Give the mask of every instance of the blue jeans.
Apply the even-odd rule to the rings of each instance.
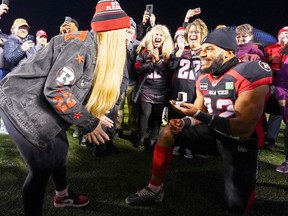
[[[266,136],[267,137],[271,139],[276,140],[278,138],[278,134],[279,132],[282,119],[282,115],[278,115],[270,114],[269,118],[268,123],[267,129]]]
[[[0,80],[2,80],[10,71],[9,70],[1,69],[0,70]]]
[[[52,176],[53,184],[57,191],[63,190],[67,187],[66,170],[66,159],[68,151],[68,142],[65,130],[63,130],[50,142],[45,150],[40,150],[29,142],[14,126],[0,108],[0,114],[5,124],[7,130],[9,134],[15,143],[22,157],[28,166],[29,172],[23,186],[23,199],[24,211],[25,215],[41,216],[42,212],[44,197],[47,183],[51,175]]]

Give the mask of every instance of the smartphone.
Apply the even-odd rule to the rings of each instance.
[[[2,4],[6,4],[9,8],[9,0],[2,0]]]
[[[34,42],[34,36],[32,35],[27,35],[26,40],[27,42],[29,40]]]
[[[72,18],[68,16],[65,17],[65,22],[71,22],[72,20]]]
[[[150,14],[148,15],[153,14],[153,4],[147,4],[146,7],[146,11]]]
[[[201,9],[202,8],[198,7],[194,9],[192,9],[194,15],[195,15],[201,14]]]

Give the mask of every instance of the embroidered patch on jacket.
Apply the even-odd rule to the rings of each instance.
[[[76,60],[78,63],[79,64],[83,63],[84,61],[84,56],[82,56],[78,54],[76,58]]]
[[[58,104],[56,104],[56,108],[58,111],[63,113],[69,109],[70,109],[76,105],[77,103],[73,98],[73,94],[70,92],[65,92],[61,95],[57,96],[53,98],[53,101]]]
[[[80,119],[82,116],[83,115],[79,112],[74,114],[74,119]]]
[[[88,32],[86,31],[79,31],[77,32],[73,32],[65,34],[64,39],[65,37],[65,41],[66,41],[70,39],[77,39],[81,41],[84,41]]]
[[[65,66],[65,67],[61,69],[57,72],[57,76],[56,80],[58,85],[60,86],[67,85],[72,85],[74,84],[76,80],[75,81],[75,76],[74,72],[72,68],[68,67]]]

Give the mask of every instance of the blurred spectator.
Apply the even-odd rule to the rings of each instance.
[[[36,43],[35,48],[37,52],[40,48],[41,48],[46,46],[48,43],[48,38],[47,33],[43,30],[38,30],[36,34]]]
[[[283,119],[287,129],[288,119],[288,106],[287,102],[288,98],[288,58],[287,58],[286,59],[278,73],[275,84],[275,96],[278,101],[281,108]],[[285,160],[281,165],[277,166],[276,171],[283,173],[288,173],[288,137],[287,130],[285,130],[284,141],[284,146]],[[288,44],[287,42],[284,48],[281,52],[281,54],[285,55],[286,57],[288,56]]]
[[[131,140],[134,145],[138,138],[138,113],[139,105],[132,102],[132,91],[135,87],[138,80],[138,75],[135,68],[135,63],[137,54],[136,50],[140,42],[136,38],[137,27],[135,22],[130,16],[130,21],[131,25],[129,29],[126,30],[127,36],[126,40],[127,42],[127,68],[128,72],[129,82],[128,86],[126,90],[121,96],[121,102],[119,106],[116,128],[119,137],[123,139],[124,113],[124,106],[127,99],[128,113],[128,122],[127,129],[130,133]]]
[[[9,72],[7,63],[5,63],[4,58],[4,51],[3,49],[4,43],[7,39],[8,35],[6,34],[4,34],[0,29],[0,80],[2,80],[6,75]],[[7,13],[9,9],[7,5],[5,4],[1,4],[0,7],[0,20],[2,15],[2,14]],[[0,133],[8,134],[8,133],[4,124],[1,117],[0,118]]]
[[[237,51],[236,56],[240,61],[244,62],[254,60],[258,60],[265,61],[264,53],[258,48],[258,46],[253,43],[253,27],[249,24],[243,24],[236,27],[236,33]]]
[[[65,20],[60,27],[60,34],[71,33],[69,32],[78,31],[79,29],[79,25],[77,21],[78,20],[73,19],[70,17],[66,17]]]
[[[268,122],[265,140],[265,148],[272,150],[275,148],[275,142],[278,137],[279,132],[282,119],[281,110],[280,112],[280,107],[276,98],[275,99],[274,85],[271,88],[271,95],[268,101],[267,100],[266,112],[270,114]],[[273,79],[274,77],[273,85],[277,77],[279,72],[283,64],[287,58],[287,55],[282,55],[281,51],[288,42],[288,25],[279,30],[277,38],[278,38],[278,42],[265,47],[265,54],[267,63],[269,64],[273,72]],[[288,132],[287,126],[284,133],[287,134]]]
[[[17,66],[22,64],[25,60],[31,56],[36,52],[35,47],[34,49],[35,44],[32,38],[29,38],[28,35],[30,27],[25,19],[19,18],[14,21],[12,26],[11,29],[11,35],[9,35],[7,40],[4,44],[4,59],[9,65],[9,71],[10,71]]]
[[[4,33],[0,30],[0,80],[4,78],[9,71],[9,65],[6,64],[4,60],[4,52],[3,48],[4,46],[4,42],[7,40],[8,36],[8,35]],[[6,4],[1,4],[0,7],[0,19],[1,19],[2,14],[7,13],[9,8],[8,7]]]

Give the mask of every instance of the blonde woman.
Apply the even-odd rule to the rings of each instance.
[[[83,207],[89,203],[89,199],[83,195],[76,195],[68,184],[66,176],[66,160],[68,149],[68,142],[65,131],[70,125],[74,124],[80,128],[83,133],[87,135],[89,141],[97,144],[102,143],[109,139],[102,127],[111,127],[113,122],[109,119],[103,117],[107,110],[112,109],[118,97],[123,75],[123,71],[126,58],[126,50],[125,31],[130,25],[130,20],[117,1],[100,0],[96,7],[96,11],[91,23],[92,31],[75,32],[54,37],[46,47],[42,49],[33,57],[5,77],[0,84],[0,114],[3,119],[8,131],[18,148],[29,169],[29,174],[23,186],[23,193],[24,215],[34,215],[41,216],[46,186],[51,175],[55,188],[54,207]],[[86,99],[86,108],[82,103]]]
[[[174,48],[173,40],[167,27],[163,25],[155,25],[146,35],[141,42],[137,49],[138,57],[137,55],[135,66],[140,75],[140,81],[146,76],[139,99],[140,104],[139,121],[139,139],[135,147],[144,148],[144,141],[148,127],[148,121],[150,131],[148,141],[148,146],[153,147],[157,139],[162,119],[162,112],[167,100],[167,75],[168,71],[167,66],[168,59]]]

